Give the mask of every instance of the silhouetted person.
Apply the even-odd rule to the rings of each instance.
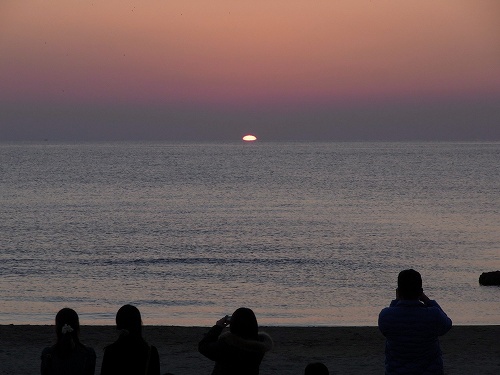
[[[385,374],[443,374],[443,366],[442,355],[439,343],[438,336],[443,335],[451,329],[452,322],[440,307],[437,302],[428,298],[423,292],[421,275],[413,269],[400,271],[398,278],[398,287],[396,291],[396,299],[391,302],[390,307],[384,308],[379,315],[378,325],[381,332],[386,337],[385,356]]]
[[[103,360],[101,368],[101,375],[160,375],[160,370],[159,355],[156,347],[148,344],[142,337],[142,319],[139,311],[135,306],[129,305],[124,305],[118,311],[116,317],[116,325],[118,330],[121,331],[118,340],[105,348]]]
[[[306,366],[304,373],[304,375],[329,375],[329,371],[326,365],[322,364],[324,363],[316,362],[318,363],[311,363]]]
[[[247,308],[240,308],[235,311],[231,317],[226,316],[217,321],[214,325],[200,342],[198,348],[200,353],[216,362],[211,375],[255,375],[259,374],[259,366],[266,352],[272,349],[273,343],[271,337],[265,333],[258,331],[258,326],[256,317],[252,310]],[[223,330],[228,324],[231,331],[221,334]]]
[[[79,340],[80,327],[78,314],[72,309],[68,308],[63,308],[57,314],[55,318],[55,326],[57,341],[55,345],[46,348],[42,351],[41,360],[41,375],[94,375],[95,371],[96,355],[93,349],[82,344]]]

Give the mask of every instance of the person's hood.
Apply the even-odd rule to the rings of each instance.
[[[218,338],[229,345],[245,351],[264,353],[271,350],[273,346],[273,342],[271,338],[267,333],[263,332],[259,332],[257,340],[247,339],[242,338],[237,336],[230,332],[225,332]]]

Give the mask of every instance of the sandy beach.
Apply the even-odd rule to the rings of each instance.
[[[265,358],[261,366],[261,374],[300,375],[307,363],[313,361],[323,361],[333,374],[384,374],[384,338],[375,327],[262,327],[262,330],[270,334],[275,342],[275,347]],[[448,334],[441,338],[441,344],[444,355],[446,374],[500,374],[500,326],[455,326]],[[158,347],[160,355],[162,373],[170,372],[175,375],[210,374],[213,363],[199,354],[197,350],[197,343],[208,327],[144,326],[144,335],[148,342]],[[43,348],[54,343],[54,326],[18,325],[0,325],[0,374],[13,375],[39,374],[40,354]],[[97,375],[100,371],[100,366],[104,347],[116,339],[116,329],[112,326],[83,326],[81,330],[81,341],[97,350]]]

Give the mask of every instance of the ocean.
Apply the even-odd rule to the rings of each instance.
[[[64,306],[76,309],[82,324],[113,324],[117,309],[128,302],[140,308],[144,324],[207,326],[241,306],[253,308],[261,325],[298,326],[376,326],[378,314],[394,297],[398,272],[411,267],[422,273],[425,293],[439,303],[456,324],[500,324],[500,287],[481,287],[477,281],[482,272],[500,269],[500,143],[254,143],[0,143],[0,324],[52,324],[57,311]]]

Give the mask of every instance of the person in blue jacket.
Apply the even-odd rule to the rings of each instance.
[[[408,269],[400,272],[398,276],[398,287],[396,291],[396,299],[391,302],[389,307],[384,308],[379,314],[378,325],[381,332],[386,338],[385,351],[385,374],[389,375],[398,374],[413,374],[426,375],[443,374],[443,360],[438,338],[448,332],[452,326],[452,321],[441,308],[435,300],[431,300],[423,293],[421,274],[413,269]]]

